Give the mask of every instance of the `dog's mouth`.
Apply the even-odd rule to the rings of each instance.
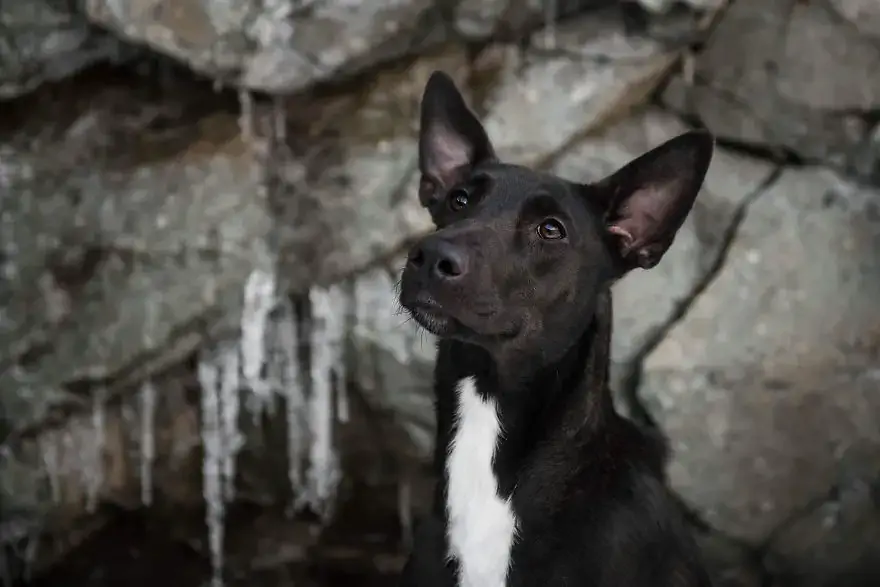
[[[442,337],[450,332],[451,328],[452,319],[438,312],[422,308],[416,308],[408,310],[412,317],[420,326],[433,335]]]
[[[430,333],[436,336],[443,336],[451,331],[453,322],[452,318],[444,313],[441,307],[433,298],[426,296],[418,296],[417,300],[405,306],[407,310],[412,317],[419,325]]]

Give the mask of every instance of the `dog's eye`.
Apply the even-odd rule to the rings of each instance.
[[[545,240],[557,240],[565,237],[565,230],[561,222],[552,218],[547,218],[537,225],[537,233],[539,237]]]
[[[466,190],[459,188],[451,191],[448,198],[449,208],[454,211],[458,211],[466,207],[469,202],[469,194]]]

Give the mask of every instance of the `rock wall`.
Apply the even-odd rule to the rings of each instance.
[[[794,587],[875,585],[880,572],[880,145],[880,11],[870,0],[629,2],[592,0],[392,1],[22,0],[0,6],[0,196],[0,540],[4,545],[0,577],[12,578],[22,558],[34,573],[52,569],[124,511],[145,511],[180,535],[177,511],[197,511],[198,558],[219,585],[309,560],[350,571],[356,580],[396,572],[414,514],[424,508],[430,488],[432,341],[401,317],[393,298],[402,250],[431,224],[414,197],[418,99],[427,76],[438,67],[457,77],[504,157],[584,181],[598,178],[690,125],[706,125],[720,140],[705,188],[674,247],[657,269],[632,275],[615,287],[614,383],[619,410],[667,434],[674,450],[669,477],[704,544],[719,585]],[[267,527],[263,518],[280,507],[291,518]],[[344,524],[363,517],[366,494],[371,516],[356,532]],[[383,531],[393,537],[384,551],[369,537]],[[347,551],[320,548],[345,533]],[[353,551],[369,553],[369,563],[353,563]],[[264,512],[240,520],[243,506]]]

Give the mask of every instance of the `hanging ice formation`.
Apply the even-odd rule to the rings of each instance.
[[[142,384],[139,392],[140,426],[140,465],[141,501],[144,506],[152,505],[153,487],[152,470],[155,457],[155,424],[156,390],[152,382],[148,380]]]
[[[87,512],[94,512],[99,503],[104,480],[104,464],[103,460],[106,440],[106,390],[100,388],[92,395],[92,407],[90,413],[84,416],[73,418],[62,428],[48,430],[38,437],[38,448],[53,503],[59,504],[73,496],[64,494],[67,488],[74,488],[76,495],[82,495]],[[75,486],[68,484],[75,479],[77,482]]]
[[[347,310],[350,304],[345,291],[341,287],[335,286],[328,289],[311,289],[309,296],[311,311],[310,331],[311,364],[310,368],[311,394],[308,410],[311,431],[310,468],[307,478],[306,495],[307,503],[316,511],[324,515],[329,515],[340,476],[337,457],[333,446],[334,400],[334,383],[338,382],[342,388],[346,379],[344,368],[344,346]]]
[[[335,420],[347,418],[348,404],[343,391],[346,374],[344,368],[347,311],[351,303],[345,290],[339,286],[312,290],[309,295],[311,313],[302,337],[294,306],[287,297],[276,292],[276,275],[263,270],[254,270],[246,281],[239,340],[220,345],[199,355],[198,378],[202,391],[203,489],[215,587],[222,586],[224,523],[227,505],[235,496],[236,459],[244,440],[239,428],[240,392],[244,393],[248,410],[259,416],[279,401],[283,402],[287,428],[288,474],[295,509],[307,507],[324,517],[330,515],[341,473],[333,439]],[[312,353],[307,378],[300,364],[299,345],[302,338],[308,341]]]
[[[308,421],[306,414],[306,395],[304,391],[304,379],[301,372],[298,353],[299,341],[299,330],[294,307],[289,299],[283,299],[278,309],[273,332],[279,352],[278,357],[279,370],[272,372],[278,379],[278,384],[285,401],[285,415],[287,427],[288,478],[294,499],[293,507],[297,510],[304,502],[305,488],[302,471],[302,459],[309,439]]]
[[[276,303],[276,286],[274,273],[256,269],[250,273],[245,284],[243,306],[241,321],[241,364],[244,381],[251,393],[248,398],[248,405],[255,419],[264,411],[272,407],[272,389],[263,377],[266,353],[266,333],[269,315]]]
[[[215,356],[203,357],[199,360],[197,377],[201,388],[201,432],[203,448],[203,492],[206,508],[206,521],[208,529],[208,539],[212,570],[212,587],[223,587],[223,543],[224,539],[225,505],[223,497],[222,472],[222,465],[224,458],[224,446],[220,421],[220,400],[219,387],[221,366]]]
[[[94,512],[97,506],[103,482],[104,472],[103,458],[105,442],[105,413],[106,389],[100,388],[94,392],[92,411],[92,426],[90,460],[89,466],[83,471],[88,475],[85,480],[87,489],[87,512]]]
[[[347,313],[351,303],[341,286],[312,290],[309,294],[310,317],[306,319],[308,327],[302,330],[293,305],[286,295],[279,293],[277,274],[264,268],[254,268],[244,283],[239,339],[202,353],[199,358],[198,377],[202,392],[203,487],[213,572],[212,587],[222,586],[224,523],[226,506],[235,496],[236,457],[244,441],[239,427],[240,399],[243,392],[244,405],[258,427],[264,414],[272,416],[277,402],[283,403],[287,429],[288,475],[295,510],[306,506],[325,517],[331,512],[340,476],[338,459],[333,441],[335,419],[348,419],[348,404],[345,392],[344,350]],[[253,123],[255,104],[247,91],[240,94],[242,135],[251,146],[256,157],[265,157],[264,170],[272,167],[271,155],[285,142],[285,119],[283,101],[277,98],[273,103],[273,140],[260,139]],[[302,342],[308,342],[311,358],[307,370],[302,368],[299,349]],[[265,195],[265,182],[261,182],[260,192]]]

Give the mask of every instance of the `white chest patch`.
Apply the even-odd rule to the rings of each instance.
[[[492,470],[492,459],[498,443],[500,428],[495,402],[482,400],[478,394],[475,380],[470,376],[459,381],[457,388],[459,399],[458,420],[447,461],[447,474],[448,484],[447,509],[449,521],[448,534],[451,557],[457,560],[459,567],[458,587],[505,587],[510,560],[510,553],[517,525],[515,515],[509,502],[500,498],[497,492],[497,481]]]

